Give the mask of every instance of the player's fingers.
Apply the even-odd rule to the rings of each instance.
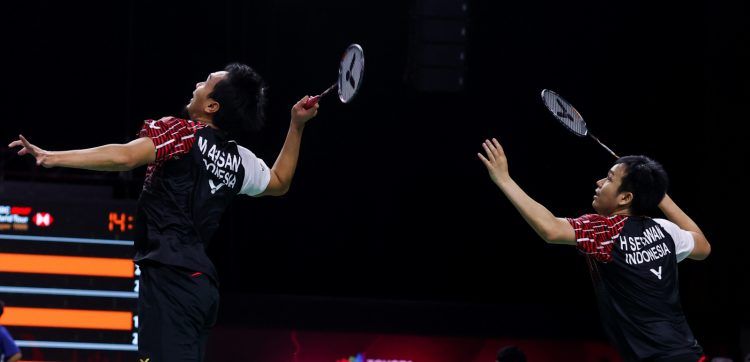
[[[490,168],[491,166],[491,164],[488,159],[484,157],[481,153],[477,153],[478,156],[483,163],[487,168]]]
[[[482,145],[487,155],[487,159],[492,163],[496,162],[495,161],[495,158],[486,141],[482,144]]]
[[[504,156],[504,149],[496,138],[493,138],[492,141],[493,144],[497,150],[498,155]]]
[[[31,143],[22,135],[19,135],[20,140],[25,147],[30,148],[32,147]]]

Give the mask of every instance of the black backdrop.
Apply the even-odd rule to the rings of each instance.
[[[404,82],[409,51],[410,2],[290,1],[265,2],[102,2],[87,4],[32,1],[7,5],[1,27],[5,35],[2,139],[9,140],[20,131],[41,146],[55,150],[131,140],[143,119],[175,114],[189,99],[195,83],[232,60],[248,63],[264,75],[270,86],[269,122],[263,131],[240,141],[269,163],[275,159],[287,129],[290,105],[303,95],[323,91],[335,78],[340,52],[353,41],[364,47],[368,65],[361,94],[348,106],[327,98],[305,132],[301,160],[292,189],[284,198],[240,199],[230,208],[210,250],[222,276],[222,290],[228,294],[311,296],[492,305],[509,311],[521,305],[528,320],[540,319],[534,309],[573,310],[594,321],[565,327],[574,330],[596,326],[593,297],[584,262],[571,248],[544,245],[490,181],[476,155],[484,138],[499,137],[508,154],[512,175],[527,192],[559,215],[575,216],[589,211],[595,182],[611,166],[610,156],[590,140],[573,137],[548,115],[537,97],[542,87],[556,90],[576,105],[597,135],[621,154],[646,154],[662,162],[672,178],[672,197],[701,225],[715,249],[706,262],[686,261],[680,266],[683,303],[696,334],[717,352],[737,345],[745,271],[741,211],[746,202],[747,153],[740,129],[747,117],[740,107],[747,95],[747,18],[743,4],[718,1],[688,3],[619,2],[469,2],[466,84],[464,92],[420,92]],[[90,172],[34,169],[31,159],[21,159],[5,151],[2,177],[115,185],[119,197],[136,197],[143,169],[130,174],[98,175]],[[484,332],[513,334],[499,326],[482,326]]]

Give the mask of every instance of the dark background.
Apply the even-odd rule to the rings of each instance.
[[[742,229],[748,160],[743,131],[746,120],[748,37],[745,4],[726,1],[678,2],[518,2],[468,1],[464,89],[457,91],[426,91],[413,85],[414,31],[420,1],[362,2],[351,1],[291,2],[101,2],[84,4],[37,1],[6,3],[1,28],[4,35],[3,117],[0,138],[9,142],[20,132],[43,148],[58,150],[130,141],[144,119],[176,114],[189,101],[194,84],[233,60],[252,65],[270,84],[269,120],[264,130],[240,141],[271,165],[284,141],[291,104],[306,94],[317,94],[335,81],[339,58],[346,45],[355,42],[363,46],[367,64],[361,93],[347,106],[330,97],[322,101],[319,115],[307,126],[293,189],[283,198],[239,199],[230,207],[209,251],[221,272],[224,309],[220,323],[269,326],[391,330],[431,333],[602,338],[585,261],[572,248],[547,245],[534,234],[490,180],[477,155],[485,138],[498,137],[507,151],[512,176],[530,195],[561,217],[589,213],[596,180],[604,176],[613,159],[591,140],[574,137],[550,117],[539,98],[541,88],[555,89],[579,109],[596,135],[620,154],[647,154],[663,163],[672,180],[670,195],[699,224],[712,243],[713,255],[704,262],[686,261],[680,265],[682,302],[692,328],[711,355],[738,355],[741,318],[747,318],[746,237]],[[31,158],[19,158],[3,147],[2,179],[111,185],[118,198],[137,198],[144,170],[107,174],[61,169],[36,169]]]

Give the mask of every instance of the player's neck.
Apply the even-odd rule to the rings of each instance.
[[[619,209],[614,211],[609,215],[612,216],[632,216],[632,212],[631,214],[629,207],[628,209]]]
[[[200,116],[194,116],[196,117],[191,117],[192,120],[198,122],[199,122],[208,126],[215,129],[219,129],[213,123],[211,118]]]

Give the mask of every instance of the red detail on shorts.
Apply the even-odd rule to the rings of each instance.
[[[707,358],[704,354],[703,357],[702,355],[698,361],[699,362],[707,362]]]
[[[202,272],[196,272],[192,274],[191,273],[191,277],[197,277],[203,274]]]

